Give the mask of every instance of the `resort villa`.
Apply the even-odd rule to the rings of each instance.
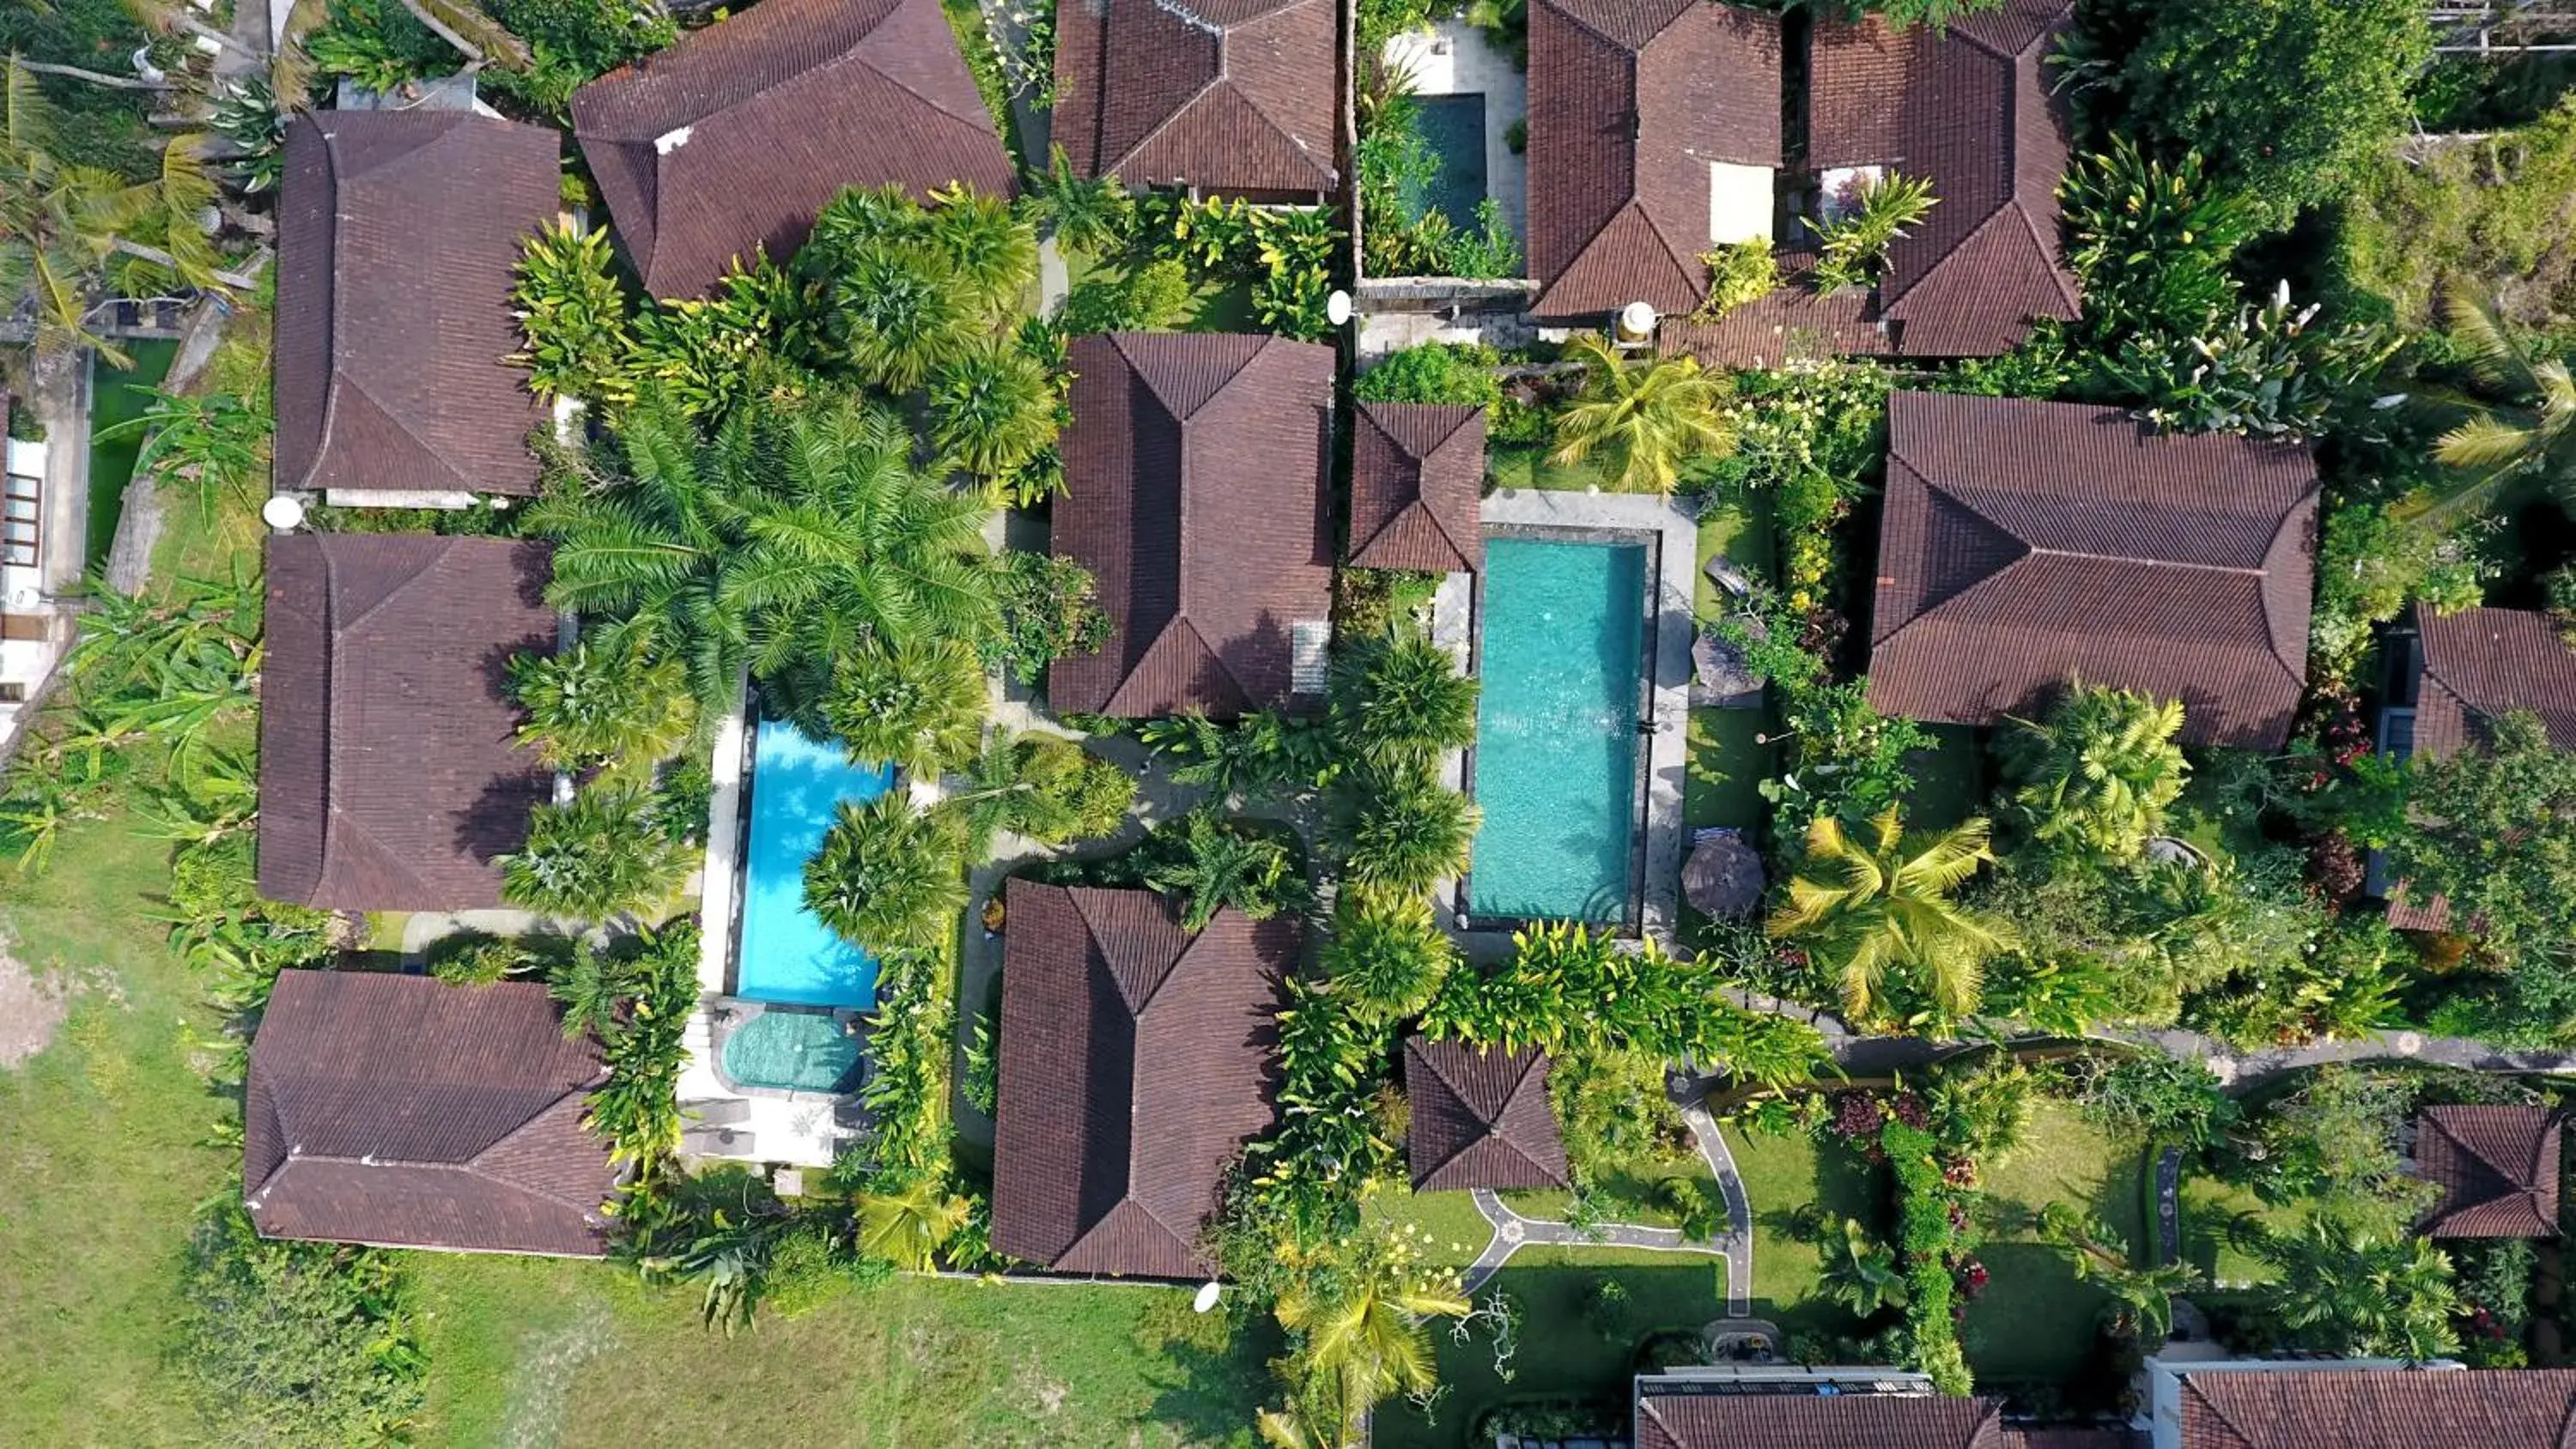
[[[1414,1191],[1569,1188],[1568,1160],[1548,1086],[1550,1059],[1538,1049],[1495,1050],[1415,1035],[1405,1041],[1402,1078],[1408,1107],[1407,1152]]]
[[[2418,1449],[2431,1445],[2542,1446],[2563,1443],[2576,1414],[2576,1369],[2468,1370],[2448,1359],[2409,1364],[2391,1360],[2196,1360],[2167,1353],[2146,1360],[2149,1397],[2139,1425],[2149,1433],[2148,1449]]]
[[[13,400],[0,392],[0,750],[6,749],[74,636],[71,614],[56,603],[56,594],[79,576],[84,538],[71,524],[76,516],[46,485],[52,455],[48,443],[5,436]]]
[[[1082,177],[1116,176],[1132,187],[1176,187],[1267,202],[1310,204],[1326,199],[1339,185],[1336,158],[1339,19],[1329,0],[1223,0],[1189,7],[1157,0],[1085,0],[1056,10],[1055,97],[1051,134]]]
[[[582,87],[571,99],[573,130],[614,222],[617,242],[653,297],[694,298],[761,255],[783,263],[801,246],[820,209],[847,188],[897,187],[917,199],[951,185],[1006,198],[1016,191],[1016,174],[937,0],[766,0],[685,37],[645,63],[610,73]]]

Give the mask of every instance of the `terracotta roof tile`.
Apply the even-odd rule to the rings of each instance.
[[[2303,686],[2318,487],[2313,459],[2304,449],[2223,435],[2152,435],[2116,408],[1899,392],[1890,398],[1890,454],[1874,618],[1869,698],[1881,711],[1912,719],[1983,725],[2043,707],[2049,693],[2072,681],[2138,690],[2185,703],[2187,741],[2273,747],[2285,738]]]
[[[551,556],[545,544],[459,537],[294,534],[269,539],[260,743],[259,890],[269,899],[351,910],[445,910],[498,906],[500,877],[489,861],[524,844],[530,808],[548,797],[552,777],[514,740],[521,713],[504,688],[506,660],[515,653],[553,649],[557,615],[540,598]]]
[[[1336,9],[1322,0],[1080,0],[1057,12],[1055,139],[1085,176],[1115,175],[1133,185],[1183,184],[1228,193],[1308,195],[1335,189]]]
[[[1013,195],[1016,175],[937,0],[763,0],[661,52],[583,86],[571,100],[575,129],[627,254],[653,296],[690,297],[704,292],[759,250],[782,262],[800,247],[820,209],[846,188],[897,185],[917,198],[956,182],[990,195]]]
[[[1253,335],[1141,333],[1079,338],[1071,346],[1073,422],[1062,438],[1068,493],[1053,505],[1054,548],[1093,572],[1114,631],[1099,653],[1059,658],[1049,668],[1049,699],[1059,709],[1148,718],[1192,709],[1220,719],[1292,703],[1293,626],[1329,620],[1332,540],[1328,480],[1334,353],[1327,347]]]
[[[1640,1381],[1636,1408],[1635,1449],[1874,1449],[2007,1449],[1999,1400],[1906,1395],[1847,1394],[1843,1395],[1659,1392],[1651,1381]]]
[[[2431,1449],[2437,1445],[2463,1449],[2568,1449],[2576,1433],[2576,1370],[2413,1370],[2185,1373],[2181,1379],[2182,1449]]]
[[[1201,1226],[1216,1208],[1225,1174],[1245,1144],[1272,1126],[1277,1014],[1300,949],[1301,924],[1286,916],[1255,923],[1229,907],[1194,935],[1183,930],[1170,904],[1149,891],[1050,886],[1019,879],[1008,886],[992,1236],[999,1251],[1068,1272],[1185,1279],[1214,1271],[1197,1247]]]
[[[1482,565],[1480,500],[1485,471],[1485,429],[1482,409],[1476,407],[1368,402],[1356,406],[1349,547],[1349,563],[1359,567],[1440,572],[1472,572]]]
[[[2562,1165],[2560,1118],[2540,1106],[2435,1106],[2419,1114],[2415,1157],[2419,1176],[2442,1187],[2443,1195],[2426,1216],[2422,1231],[2435,1238],[2551,1237],[2557,1236]]]
[[[1464,1043],[1435,1041],[1417,1034],[1405,1043],[1404,1081],[1410,1113],[1407,1146],[1415,1191],[1567,1187],[1568,1162],[1548,1090],[1549,1058],[1537,1050],[1491,1051]]]
[[[1892,248],[1878,293],[1890,336],[1883,350],[1926,356],[1992,355],[2019,344],[2035,317],[2074,319],[2081,309],[2075,281],[2062,262],[2056,192],[2068,163],[2068,122],[2045,59],[2072,13],[2072,0],[2007,0],[1996,12],[1958,17],[1946,27],[1896,27],[1878,16],[1856,22],[1819,20],[1811,37],[1809,161],[1819,170],[1881,164],[1930,181],[1937,203],[1923,224]]]
[[[290,490],[534,494],[539,466],[524,442],[546,413],[505,359],[522,345],[507,298],[523,242],[555,219],[559,206],[559,142],[553,131],[458,112],[325,111],[297,115],[287,129],[281,187],[274,359],[276,485]]]
[[[2421,611],[2422,670],[2415,716],[2414,751],[2436,759],[2486,737],[2488,721],[2520,711],[2539,716],[2555,749],[2576,749],[2576,649],[2569,648],[2551,617],[2540,612],[2475,607],[2444,616]]]
[[[1712,162],[1776,168],[1781,160],[1780,32],[1776,15],[1690,0],[1536,0],[1529,8],[1529,258],[1541,291],[1532,311],[1544,318],[1596,317],[1641,300],[1668,314],[1686,313],[1704,301],[1709,277],[1698,257],[1711,248]]]
[[[586,1095],[607,1077],[595,1041],[565,1038],[546,988],[528,982],[457,988],[420,976],[290,969],[279,976],[252,1045],[245,1109],[244,1193],[255,1225],[266,1236],[468,1250],[590,1255],[603,1253],[608,1222],[600,1210],[616,1183],[606,1144],[583,1127]]]

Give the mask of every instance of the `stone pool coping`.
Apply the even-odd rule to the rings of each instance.
[[[1688,685],[1691,674],[1697,534],[1696,521],[1668,500],[1650,496],[1533,489],[1499,489],[1482,500],[1481,523],[1517,529],[1650,533],[1658,536],[1655,629],[1652,645],[1651,716],[1656,728],[1648,740],[1641,934],[1668,949],[1674,947],[1678,916],[1681,862],[1686,835],[1681,818],[1687,763]]]

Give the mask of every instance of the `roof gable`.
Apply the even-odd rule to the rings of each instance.
[[[2414,742],[2415,751],[2435,759],[2485,739],[2494,720],[2519,711],[2539,717],[2555,749],[2576,749],[2576,649],[2570,649],[2550,616],[2539,612],[2474,607],[2446,615],[2418,611],[2422,656]]]
[[[2560,1119],[2541,1106],[2437,1106],[2420,1113],[2415,1156],[2419,1175],[2443,1187],[2442,1197],[2426,1215],[2422,1230],[2436,1238],[2556,1237],[2562,1166]]]
[[[1056,137],[1085,176],[1116,175],[1136,184],[1184,184],[1215,191],[1300,194],[1328,192],[1337,184],[1331,78],[1336,72],[1336,12],[1323,0],[1089,0],[1058,13]]]
[[[1882,710],[1910,718],[1981,724],[2040,707],[2043,696],[2073,681],[2134,689],[2185,703],[2185,738],[2201,743],[2278,744],[2303,688],[2317,489],[2313,460],[2303,449],[2224,436],[2150,435],[2117,409],[1898,392],[1890,398],[1891,448],[1873,631],[1870,698]]]
[[[523,242],[555,219],[559,205],[557,141],[553,131],[457,112],[332,112],[298,115],[288,127],[280,204],[277,324],[274,346],[277,487],[341,492],[534,493],[538,468],[524,441],[546,414],[507,358],[522,344],[507,299]]]
[[[1549,1058],[1534,1049],[1494,1051],[1459,1042],[1442,1042],[1416,1035],[1405,1043],[1405,1085],[1410,1112],[1408,1153],[1416,1191],[1475,1188],[1502,1189],[1565,1186],[1569,1181],[1568,1162],[1548,1092]]]
[[[704,292],[758,250],[781,260],[801,246],[819,209],[846,188],[896,185],[918,199],[954,183],[998,197],[1015,193],[1015,174],[943,13],[933,0],[764,0],[640,62],[582,86],[572,100],[575,129],[629,255],[653,296],[686,297]]]
[[[996,1116],[994,1242],[1004,1252],[1066,1271],[1184,1278],[1210,1271],[1195,1243],[1233,1157],[1274,1120],[1271,1079],[1282,984],[1297,955],[1300,927],[1284,917],[1256,923],[1228,909],[1195,934],[1182,930],[1170,905],[1153,892],[1042,885],[1022,879],[1008,887],[1000,1096]]]

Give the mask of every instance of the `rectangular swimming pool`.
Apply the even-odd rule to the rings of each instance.
[[[1481,691],[1472,784],[1482,815],[1467,885],[1467,913],[1478,919],[1558,919],[1621,924],[1631,916],[1638,835],[1638,736],[1648,550],[1644,543],[1498,535],[1487,539],[1479,609]]]
[[[839,748],[813,741],[788,723],[763,719],[755,727],[734,995],[765,1002],[869,1008],[875,1003],[876,963],[867,953],[843,941],[803,905],[803,878],[806,862],[818,850],[841,802],[868,802],[887,792],[894,780],[891,768],[852,765]]]

